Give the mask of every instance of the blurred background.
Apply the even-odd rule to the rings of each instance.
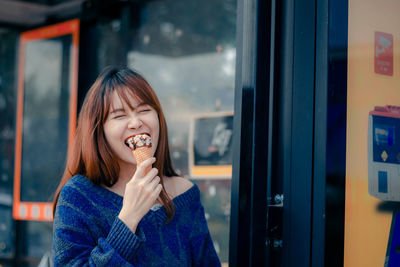
[[[234,96],[236,49],[236,0],[162,0],[0,0],[0,266],[36,266],[46,263],[52,243],[52,229],[50,203],[64,168],[65,156],[73,130],[74,121],[79,110],[85,94],[101,70],[108,65],[126,65],[137,70],[145,76],[158,95],[167,118],[171,152],[175,167],[180,175],[198,184],[214,244],[221,261],[228,265],[232,150],[231,143]],[[198,126],[200,119],[207,129]],[[73,20],[70,24],[58,25]]]

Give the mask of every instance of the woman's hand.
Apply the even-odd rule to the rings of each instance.
[[[135,233],[137,226],[141,220],[154,204],[156,200],[159,196],[163,186],[160,183],[160,177],[156,175],[159,173],[156,168],[152,168],[145,176],[144,174],[145,170],[155,162],[155,157],[148,159],[138,166],[134,175],[130,181],[126,184],[124,197],[123,201],[123,205],[118,217],[121,220],[129,227],[131,231]]]

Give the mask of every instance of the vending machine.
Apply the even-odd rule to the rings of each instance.
[[[384,266],[391,267],[400,266],[400,255],[399,251],[400,243],[400,153],[400,107],[388,105],[386,106],[376,106],[373,111],[369,111],[368,134],[368,191],[370,195],[385,201],[382,203],[387,206],[392,213],[392,219],[389,236],[385,261]]]
[[[388,105],[386,106],[376,106],[373,110],[369,112],[368,139],[368,190],[370,195],[385,201],[400,201],[400,107]]]

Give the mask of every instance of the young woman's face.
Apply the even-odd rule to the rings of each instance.
[[[157,148],[159,137],[159,121],[157,112],[150,106],[140,101],[140,99],[128,96],[132,109],[120,98],[115,91],[112,96],[112,102],[108,116],[104,124],[104,131],[106,139],[111,149],[118,159],[121,167],[127,164],[132,164],[136,165],[136,162],[130,149],[124,142],[129,137],[135,134],[145,133],[143,132],[149,133],[152,139],[152,148],[153,156]]]

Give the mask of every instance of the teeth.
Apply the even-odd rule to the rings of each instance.
[[[134,147],[134,139],[135,138],[131,137],[126,141],[126,145],[133,149]]]
[[[151,139],[150,135],[146,134],[140,134],[138,135],[132,136],[128,138],[125,142],[125,144],[133,150],[137,148],[135,147],[139,147],[146,146],[151,147],[152,145]]]

